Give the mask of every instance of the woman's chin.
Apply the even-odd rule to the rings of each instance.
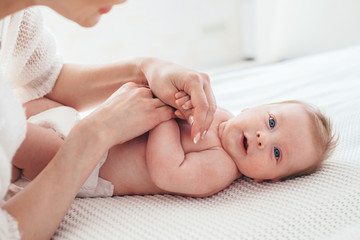
[[[98,15],[98,16],[87,19],[83,19],[79,21],[76,21],[80,26],[88,28],[95,26],[100,20],[101,19],[101,15]]]

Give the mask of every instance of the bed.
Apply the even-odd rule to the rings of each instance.
[[[251,240],[262,239],[360,239],[360,174],[360,45],[329,52],[247,69],[234,69],[215,72],[211,74],[212,84],[218,105],[230,110],[236,115],[241,109],[259,104],[294,99],[306,101],[320,106],[333,120],[334,128],[339,135],[339,144],[333,155],[326,160],[320,171],[313,174],[281,182],[273,182],[255,183],[246,178],[239,179],[226,189],[213,196],[205,198],[196,198],[166,195],[130,196],[76,199],[54,235],[52,239],[225,239],[247,239]]]

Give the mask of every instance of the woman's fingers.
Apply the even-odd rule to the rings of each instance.
[[[211,89],[211,87],[206,85],[204,88],[205,94],[207,96],[208,108],[205,120],[204,122],[205,130],[206,131],[210,128],[211,123],[212,123],[215,112],[217,107],[215,97]],[[202,138],[205,136],[206,132],[203,132],[202,137]]]
[[[158,59],[146,58],[141,61],[141,69],[146,77],[150,87],[156,96],[166,103],[180,110],[189,123],[192,123],[191,134],[192,139],[197,142],[204,133],[210,126],[213,120],[216,107],[215,99],[213,93],[211,92],[210,79],[208,75],[167,62]],[[189,95],[189,100],[184,96]]]
[[[181,113],[181,117],[185,117],[192,126],[192,135],[194,142],[198,142],[202,138],[204,137],[212,122],[213,118],[216,108],[216,103],[215,98],[211,90],[210,83],[207,75],[204,74],[199,76],[197,81],[191,81],[189,88],[191,91],[189,95],[184,91],[180,91],[175,94],[175,101]],[[177,116],[180,116],[180,113],[176,113]]]
[[[108,137],[109,143],[111,145],[128,141],[150,130],[160,123],[175,117],[173,109],[158,99],[154,98],[150,89],[142,87],[132,83],[129,83],[124,85],[119,89],[107,100],[105,104],[101,106],[88,117],[90,117],[101,126]]]
[[[209,80],[207,75],[203,74],[201,74],[194,76],[194,79],[190,83],[190,87],[191,91],[190,92],[191,100],[193,108],[192,107],[191,115],[186,117],[191,121],[193,116],[194,121],[193,121],[191,134],[195,143],[199,141],[204,132],[208,130],[209,126],[205,124],[206,122],[209,106],[207,94],[204,90],[206,85],[210,85]],[[185,111],[185,115],[189,114],[189,111]],[[209,116],[212,123],[212,117],[214,116]]]

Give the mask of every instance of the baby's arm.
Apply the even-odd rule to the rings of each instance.
[[[211,195],[223,189],[239,176],[236,166],[227,154],[220,147],[199,152],[194,152],[184,153],[180,139],[180,133],[178,125],[175,120],[170,120],[160,124],[157,127],[150,131],[147,146],[146,158],[150,175],[154,183],[160,188],[170,192],[199,197]]]

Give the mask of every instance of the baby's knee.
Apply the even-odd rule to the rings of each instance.
[[[44,111],[57,107],[64,106],[63,104],[57,102],[44,97],[43,98],[35,99],[25,103],[23,105],[25,109],[26,117],[29,118],[32,116]]]

